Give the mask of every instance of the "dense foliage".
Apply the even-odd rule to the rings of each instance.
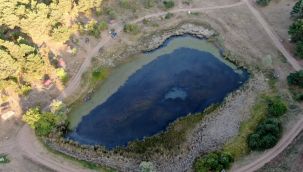
[[[268,97],[266,101],[267,103],[267,114],[265,119],[260,123],[258,125],[253,133],[249,135],[249,136],[247,140],[248,145],[251,150],[264,150],[272,147],[276,145],[279,140],[280,137],[282,132],[282,128],[278,117],[279,117],[286,113],[287,111],[287,107],[280,97]]]
[[[270,2],[272,0],[258,0],[256,1],[258,5],[265,6],[267,6]]]
[[[27,87],[28,88],[32,82],[36,81],[41,79],[46,69],[43,58],[40,54],[35,46],[31,43],[26,40],[27,36],[19,31],[18,29],[12,30],[4,26],[0,26],[0,58],[1,62],[0,67],[1,72],[0,75],[0,90],[9,87],[13,87],[15,91],[21,94],[28,91]]]
[[[292,17],[298,18],[302,18],[303,16],[303,0],[299,0],[294,6],[290,14],[291,14]]]
[[[197,172],[206,172],[213,171],[220,172],[224,169],[228,169],[230,165],[234,160],[232,156],[228,153],[224,152],[212,152],[207,155],[197,159],[194,165],[194,170]]]
[[[42,113],[38,107],[34,108],[29,109],[24,115],[23,114],[22,120],[28,124],[31,128],[35,129],[36,134],[40,136],[46,136],[57,126],[61,124],[61,123],[65,121],[65,117],[63,114],[57,113],[59,114],[54,114],[50,112],[46,112]]]
[[[302,88],[303,88],[303,70],[300,71],[292,73],[291,72],[287,78],[288,84],[298,86]]]
[[[280,137],[282,132],[282,128],[280,123],[278,119],[274,118],[268,118],[258,125],[254,133],[251,134],[248,138],[248,143],[249,147],[253,150],[263,150],[274,147],[278,141]]]
[[[295,43],[296,45],[296,55],[301,58],[303,58],[303,18],[303,0],[299,0],[294,6],[291,12],[291,16],[293,17],[295,21],[294,22],[289,28],[289,34],[291,38],[291,41]]]
[[[66,40],[61,41],[66,41],[68,37],[71,33],[69,28],[70,28],[69,22],[73,20],[77,17],[79,13],[87,13],[91,9],[95,7],[100,7],[102,0],[80,0],[76,1],[70,0],[55,0],[51,1],[47,0],[8,0],[0,0],[0,25],[5,25],[12,29],[20,27],[23,32],[27,33],[30,37],[35,38],[39,38],[49,36],[53,36],[58,38],[57,34],[61,35],[65,35]]]
[[[173,8],[175,5],[174,1],[172,0],[165,0],[164,2],[163,0],[164,7],[167,9]]]

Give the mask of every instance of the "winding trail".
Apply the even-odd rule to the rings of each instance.
[[[57,99],[62,100],[67,97],[71,95],[79,88],[81,79],[83,74],[89,67],[91,63],[92,58],[97,55],[100,48],[101,48],[111,40],[112,40],[109,34],[106,34],[102,39],[92,50],[88,50],[88,53],[83,63],[75,76],[69,81],[68,85]],[[174,14],[179,13],[191,11],[192,12],[201,12],[205,11],[210,10],[222,9],[235,7],[244,4],[242,1],[240,1],[234,4],[219,6],[199,8],[197,8],[175,9],[170,11],[153,14],[147,15],[143,17],[134,20],[129,23],[137,23],[142,21],[145,19],[153,18],[157,17],[164,16],[169,12]],[[118,34],[119,35],[123,30],[123,24],[117,24],[119,23],[112,25],[111,24],[110,28],[114,28]]]
[[[15,140],[12,141],[12,144],[16,144],[22,151],[20,153],[43,165],[60,172],[64,172],[68,171],[73,172],[79,172],[90,171],[68,162],[61,161],[56,157],[49,154],[37,139],[33,132],[31,131],[29,127],[25,125],[20,130]],[[284,47],[275,33],[271,29],[268,23],[264,19],[258,11],[252,6],[248,0],[243,0],[234,4],[228,5],[200,8],[176,9],[169,11],[171,13],[178,13],[190,11],[193,12],[204,12],[202,11],[221,9],[230,8],[246,4],[252,13],[260,23],[267,33],[272,40],[275,46],[278,48],[295,70],[300,70],[301,68],[297,61],[295,59]],[[254,171],[262,167],[266,163],[273,159],[289,145],[292,141],[303,129],[303,118],[297,122],[297,123],[288,133],[283,135],[283,137],[279,143],[273,148],[265,153],[260,158],[253,162],[249,164],[242,167],[236,169],[232,169],[232,171],[239,172],[249,172]],[[110,35],[106,34],[102,39],[95,47],[89,50],[83,63],[79,69],[76,75],[69,81],[68,85],[58,99],[62,100],[67,97],[75,93],[78,87],[79,88],[81,79],[84,72],[89,68],[92,58],[98,54],[99,49],[108,43],[111,39]],[[160,12],[162,13],[153,14],[142,17],[135,20],[131,21],[131,23],[136,23],[140,22],[145,19],[162,16],[167,14],[167,12]],[[121,23],[110,26],[113,28],[119,33],[123,31],[123,26]],[[0,149],[5,148],[5,147],[0,147]]]

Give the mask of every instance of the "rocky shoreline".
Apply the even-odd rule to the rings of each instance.
[[[215,112],[211,113],[207,119],[198,124],[186,141],[185,145],[180,152],[173,156],[157,156],[157,158],[150,159],[158,171],[191,171],[191,167],[196,157],[205,152],[216,150],[223,146],[228,139],[237,135],[241,122],[249,117],[249,112],[250,106],[256,97],[258,92],[263,92],[266,88],[265,80],[262,74],[259,76],[252,79],[243,87],[242,91],[240,91],[233,93],[227,97],[225,103],[218,108]],[[139,171],[139,165],[144,160],[127,157],[123,155],[123,152],[114,151],[108,151],[101,147],[97,146],[85,146],[65,139],[60,136],[55,136],[50,138],[44,139],[44,143],[52,149],[78,159],[91,162],[116,169],[120,171]],[[127,55],[138,53],[138,51],[150,51],[159,48],[168,39],[173,36],[178,36],[186,34],[189,34],[199,38],[206,39],[216,35],[215,31],[204,26],[190,23],[183,23],[171,29],[163,31],[153,35],[148,38],[149,41],[140,41],[139,45],[135,46],[129,48]],[[124,53],[122,57],[126,56]]]

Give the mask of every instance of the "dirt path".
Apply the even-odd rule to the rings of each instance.
[[[303,116],[293,127],[290,131],[284,134],[282,138],[277,145],[273,148],[267,151],[260,157],[251,163],[241,167],[234,167],[229,171],[238,172],[252,172],[258,170],[277,156],[292,143],[292,142],[296,137],[303,129]],[[297,71],[302,69],[298,62],[296,60],[285,48],[280,41],[277,35],[272,31],[270,26],[257,10],[251,3],[249,0],[243,0],[249,8],[253,14],[263,27],[269,36],[272,40],[275,46],[277,47],[287,60],[292,66]]]
[[[102,39],[93,49],[89,50],[88,49],[88,54],[86,56],[84,61],[76,75],[69,81],[68,85],[57,99],[62,100],[67,97],[71,95],[79,88],[81,80],[83,73],[87,70],[90,65],[92,58],[97,55],[100,48],[101,48],[111,40],[110,34],[106,34]],[[167,14],[168,12],[173,13],[179,13],[191,11],[192,12],[201,12],[209,10],[214,10],[219,9],[230,8],[241,5],[244,3],[241,1],[239,2],[234,4],[228,5],[210,7],[200,8],[195,8],[177,9],[166,12],[164,12],[148,15],[145,16],[132,21],[129,23],[137,23],[142,21],[145,19],[153,18],[163,16]],[[114,28],[118,34],[122,32],[123,30],[123,25],[121,24],[116,24],[111,26],[110,27],[110,28]]]
[[[302,69],[302,68],[295,58],[287,51],[281,42],[279,38],[275,32],[273,31],[272,30],[270,26],[266,21],[261,15],[259,11],[252,5],[250,0],[242,0],[247,6],[265,30],[268,35],[272,40],[277,49],[279,50],[295,70],[298,71]]]

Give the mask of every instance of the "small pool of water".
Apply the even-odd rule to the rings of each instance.
[[[119,146],[125,146],[130,141],[146,137],[151,136],[164,130],[169,124],[177,119],[190,113],[200,112],[212,104],[222,102],[225,96],[229,93],[239,88],[248,78],[248,73],[237,68],[220,57],[217,49],[204,40],[200,40],[192,37],[187,36],[171,39],[165,44],[166,46],[151,52],[145,54],[135,59],[136,63],[131,63],[123,65],[112,74],[108,80],[100,88],[86,106],[77,108],[70,114],[71,127],[74,131],[66,136],[83,144],[98,144],[103,145],[108,148],[113,148]],[[212,50],[210,53],[205,50]]]

